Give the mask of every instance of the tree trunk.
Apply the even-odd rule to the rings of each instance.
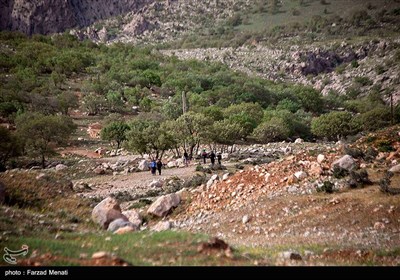
[[[120,146],[120,141],[117,141],[117,150],[119,150]]]
[[[42,156],[42,168],[45,169],[45,157],[43,153]]]

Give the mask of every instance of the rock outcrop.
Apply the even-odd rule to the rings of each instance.
[[[98,20],[104,19],[132,12],[136,12],[145,6],[154,2],[154,0],[118,0],[120,1],[104,0],[100,1],[94,0],[89,0],[85,1],[79,0],[11,0],[7,1],[0,1],[0,30],[17,30],[29,35],[37,33],[44,34],[62,32],[69,28],[82,27],[88,26]]]

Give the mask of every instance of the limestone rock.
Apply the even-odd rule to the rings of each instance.
[[[151,205],[147,211],[148,214],[151,214],[159,217],[163,217],[167,215],[172,208],[177,206],[180,202],[180,196],[174,193],[173,194],[165,195],[160,197]]]

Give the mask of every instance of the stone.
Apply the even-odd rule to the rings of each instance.
[[[183,189],[182,189],[175,193],[180,197],[181,202],[182,201],[186,201],[190,196],[190,195],[189,191],[185,188]]]
[[[399,164],[397,165],[396,165],[390,168],[389,171],[393,173],[400,173],[400,164]]]
[[[323,174],[323,170],[319,163],[315,162],[313,162],[310,164],[310,168],[308,173],[311,175],[315,175],[318,176]]]
[[[170,194],[159,197],[149,208],[147,211],[148,214],[151,214],[159,217],[163,217],[167,215],[172,208],[177,206],[180,202],[180,196],[174,193]]]
[[[299,138],[297,138],[294,143],[296,144],[300,144],[304,142],[303,139]]]
[[[226,174],[223,174],[222,180],[224,181],[228,179],[229,175],[229,173],[224,173]]]
[[[131,232],[133,232],[136,230],[130,226],[124,226],[126,227],[122,227],[118,229],[114,232],[114,234],[118,234],[119,235]]]
[[[107,258],[111,256],[110,255],[108,252],[102,251],[97,252],[93,253],[92,258],[93,259]]]
[[[149,169],[149,162],[146,160],[141,160],[138,165],[138,169],[142,171],[148,171]]]
[[[57,166],[56,164],[55,170],[58,171],[64,170],[68,168],[69,167],[63,164],[58,164]]]
[[[324,162],[325,160],[325,156],[323,154],[319,154],[317,157],[317,162],[320,164]]]
[[[279,253],[279,257],[280,257],[286,260],[302,260],[302,259],[301,255],[297,252],[291,251],[287,251]]]
[[[332,167],[332,169],[336,166],[343,169],[350,171],[356,168],[356,163],[354,159],[349,155],[346,155],[332,163],[331,169]]]
[[[102,175],[106,173],[104,169],[100,167],[98,167],[94,169],[94,173],[100,175]]]
[[[134,225],[135,228],[139,228],[143,221],[140,215],[136,210],[132,209],[131,210],[123,211],[122,214],[127,217],[129,222]]]
[[[164,181],[160,179],[158,180],[154,180],[149,184],[149,188],[161,188],[163,186],[164,182]]]
[[[92,220],[101,226],[105,229],[107,229],[110,223],[115,220],[120,218],[124,219],[128,222],[128,218],[124,216],[121,212],[121,209],[118,202],[114,198],[108,197],[107,197],[97,205],[94,208],[92,212]]]
[[[126,219],[122,218],[117,218],[119,219],[116,219],[110,223],[107,229],[109,231],[114,232],[121,228],[128,226],[135,228],[135,226]]]
[[[155,226],[151,228],[151,231],[159,232],[171,229],[172,226],[170,222],[168,221],[162,221],[158,222]]]
[[[301,180],[309,176],[308,175],[306,172],[302,171],[299,171],[294,174],[294,175],[297,179]]]
[[[242,218],[242,223],[245,224],[249,222],[250,221],[250,217],[248,215],[244,215]]]

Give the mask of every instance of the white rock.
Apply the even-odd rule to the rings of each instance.
[[[323,154],[319,154],[317,157],[317,161],[320,165],[323,161],[324,163],[325,157]]]
[[[229,176],[229,173],[225,173],[222,178],[223,181],[227,180]]]
[[[64,170],[68,168],[69,167],[63,164],[58,164],[57,166],[56,164],[55,170],[57,171]]]
[[[304,142],[303,139],[299,138],[297,138],[294,143],[297,144],[303,143]]]
[[[162,221],[158,222],[155,226],[151,228],[151,232],[152,231],[158,232],[167,230],[171,229],[172,226],[170,222],[168,221]]]
[[[303,171],[299,171],[294,174],[294,175],[297,179],[301,180],[307,177],[309,175],[305,172]]]
[[[393,173],[400,173],[400,164],[399,164],[397,165],[396,165],[390,168],[389,171]]]
[[[148,214],[151,214],[160,217],[162,217],[168,214],[168,213],[172,208],[177,206],[180,202],[180,196],[174,193],[173,194],[165,195],[160,197],[152,204],[151,205],[147,211]]]
[[[356,163],[354,159],[349,155],[346,155],[332,163],[332,164],[331,168],[335,168],[333,167],[337,166],[341,168],[349,171],[355,168],[356,167]]]
[[[245,224],[249,222],[250,221],[250,217],[248,215],[244,215],[242,218],[242,223]]]

